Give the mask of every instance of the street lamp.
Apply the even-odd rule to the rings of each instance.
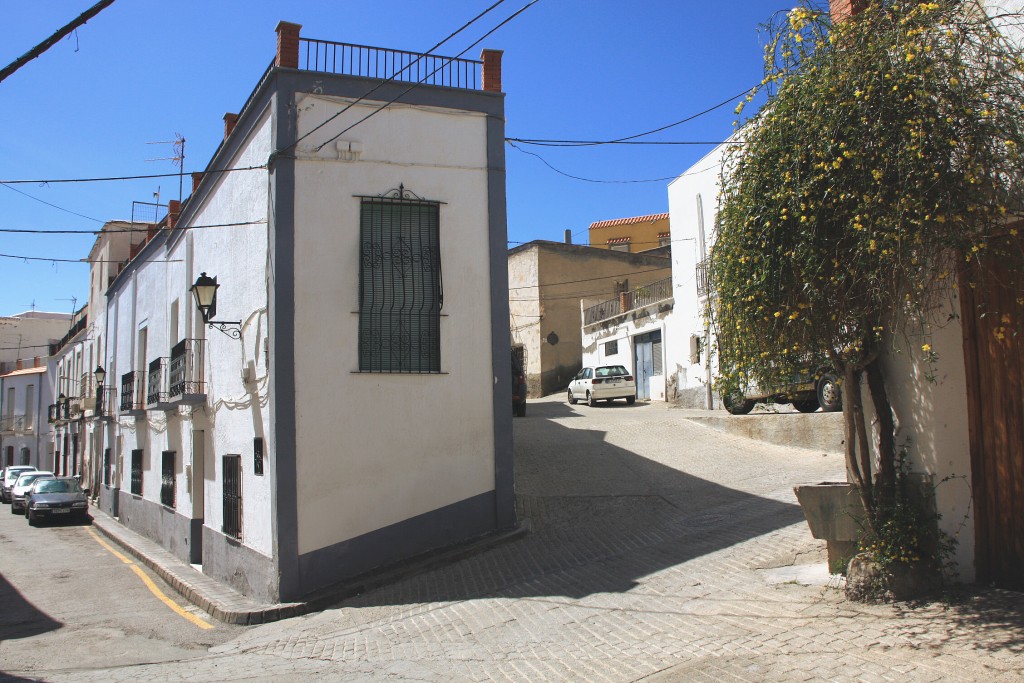
[[[218,284],[216,277],[210,277],[203,271],[191,288],[195,303],[201,314],[203,321],[208,327],[217,329],[231,338],[240,339],[241,333],[241,321],[217,321],[213,319],[216,314],[216,304]]]
[[[97,389],[95,414],[100,417],[103,413],[103,384],[106,376],[106,372],[102,366],[98,365],[94,371],[94,375]]]

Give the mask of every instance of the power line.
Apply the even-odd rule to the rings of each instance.
[[[738,141],[639,141],[635,140],[623,141],[595,141],[573,140],[548,140],[513,138],[504,138],[508,142],[516,142],[538,146],[559,147],[578,147],[602,145],[617,145],[676,146],[715,146],[725,144],[742,145],[746,143]]]
[[[315,148],[318,151],[344,134],[396,102],[421,84],[447,64],[442,64],[418,82],[414,83],[400,94],[341,131]],[[462,51],[452,58],[445,58],[448,64],[460,57],[498,30],[524,12],[540,0],[530,0],[527,4],[511,15]]]
[[[402,73],[416,64],[426,56],[457,35],[505,1],[506,0],[498,0],[496,2],[436,44],[407,65],[376,85],[358,98],[299,138],[278,153],[283,153],[295,147],[302,141],[334,120],[368,97],[389,82],[393,81]],[[427,76],[433,75],[436,71]],[[324,145],[321,145],[318,150]]]
[[[126,260],[108,259],[68,259],[52,257],[40,257],[0,253],[0,258],[28,261],[35,261],[55,263],[124,263]],[[132,259],[132,263],[177,263],[184,262],[180,259],[166,259],[139,261]]]
[[[534,285],[527,285],[515,287],[509,287],[509,290],[530,289],[580,283],[607,279],[619,277],[627,277],[660,270],[670,269],[671,265],[667,265],[659,267],[640,270],[635,270],[619,274],[611,274],[598,277],[568,281],[548,283],[541,283]]]
[[[9,185],[4,184],[2,186],[12,191],[20,194],[35,201],[67,213],[99,223],[103,223],[105,221],[72,211],[29,194]]]
[[[51,230],[33,229],[10,229],[0,228],[0,234],[45,234],[49,235],[68,234],[102,234],[125,233],[148,233],[154,230],[158,232],[170,232],[176,230],[186,231],[192,230],[267,224],[265,220],[225,223],[185,226],[178,225],[173,228],[162,227],[153,229],[146,227],[141,228],[105,229],[55,229]],[[140,223],[131,223],[135,225]]]
[[[662,182],[674,179],[679,176],[671,176],[659,178],[645,179],[621,180],[612,180],[588,178],[574,175],[558,169],[538,154],[518,147],[511,139],[506,139],[509,145],[521,153],[535,157],[551,170],[559,174],[568,178],[585,182],[604,184],[634,184],[641,183]]]
[[[41,185],[63,183],[82,183],[147,179],[155,179],[171,177],[179,177],[183,173],[178,172],[174,173],[150,174],[141,175],[106,177],[75,178],[55,179],[46,179],[26,180],[22,179],[12,180],[0,180],[0,185],[29,184],[36,184]],[[267,164],[254,166],[200,171],[199,173],[206,175],[265,169]]]

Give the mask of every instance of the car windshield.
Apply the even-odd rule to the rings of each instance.
[[[18,479],[20,475],[27,471],[31,471],[32,470],[18,469],[7,471],[5,479],[7,484],[11,484],[15,483]]]
[[[595,376],[599,378],[628,375],[629,374],[623,365],[617,365],[613,366],[596,367]]]
[[[16,487],[25,487],[31,485],[33,481],[41,477],[46,476],[50,476],[39,473],[27,473],[22,475],[17,479]]]
[[[36,483],[33,489],[34,493],[73,493],[79,490],[77,483],[72,481],[55,479],[46,479]]]

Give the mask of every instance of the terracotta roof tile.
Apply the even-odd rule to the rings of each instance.
[[[626,218],[615,219],[595,222],[589,226],[589,230],[625,225],[647,222],[653,222],[669,218],[669,213],[665,213],[655,214]]]

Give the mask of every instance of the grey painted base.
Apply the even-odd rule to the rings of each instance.
[[[156,542],[183,561],[188,563],[191,559],[192,520],[177,513],[173,510],[164,506],[123,491],[119,491],[118,516],[122,524],[136,532]]]
[[[299,556],[300,584],[296,595],[284,595],[282,599],[293,600],[317,590],[384,566],[410,559],[415,556],[484,535],[497,529],[495,513],[495,495],[491,491],[340,543]]]
[[[98,506],[103,512],[112,517],[118,517],[119,511],[119,505],[120,489],[118,488],[101,485],[99,493],[99,501]]]
[[[208,527],[202,526],[202,557],[203,573],[228,585],[243,594],[259,602],[270,603],[280,602],[280,594],[278,573],[273,559],[259,553],[236,540]]]

